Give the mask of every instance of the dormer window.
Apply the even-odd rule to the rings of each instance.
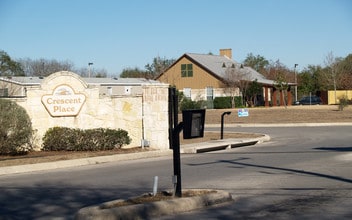
[[[193,65],[191,64],[181,64],[181,77],[193,77]]]

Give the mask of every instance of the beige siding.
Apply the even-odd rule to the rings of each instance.
[[[161,76],[160,76],[158,80],[167,83],[171,85],[176,86],[177,89],[182,90],[183,88],[202,89],[207,88],[205,87],[222,88],[224,87],[223,83],[212,75],[201,68],[186,58],[182,58],[182,59],[167,71]],[[181,77],[181,64],[190,64],[192,63],[193,65],[193,77]]]

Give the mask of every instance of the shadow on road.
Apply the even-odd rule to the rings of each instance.
[[[352,147],[318,147],[320,148],[315,148],[313,149],[320,150],[331,151],[346,152],[352,152]]]
[[[330,175],[314,172],[309,171],[286,168],[270,166],[254,164],[249,163],[239,162],[244,160],[251,159],[249,158],[239,158],[235,160],[221,160],[214,162],[203,163],[197,164],[193,163],[188,165],[193,166],[199,166],[212,164],[221,163],[226,163],[231,164],[237,166],[234,168],[253,167],[254,167],[272,170],[278,170],[288,172],[297,173],[301,174],[314,176],[324,178],[335,180],[348,183],[352,183],[352,179],[349,179],[342,177]]]
[[[13,220],[20,219],[53,219],[57,218],[62,219],[73,219],[74,215],[80,208],[101,203],[104,202],[122,198],[122,199],[141,194],[145,192],[145,189],[137,192],[130,189],[118,189],[88,188],[70,187],[64,186],[60,187],[50,186],[45,186],[45,184],[40,184],[33,187],[1,187],[0,212],[0,219],[9,219]]]

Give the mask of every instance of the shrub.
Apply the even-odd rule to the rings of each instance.
[[[344,96],[339,99],[339,104],[338,109],[341,111],[343,111],[345,107],[347,107],[349,103],[347,96]]]
[[[180,103],[180,110],[183,111],[181,110],[192,109],[200,109],[202,104],[201,102],[192,101],[192,100],[188,98],[184,98]]]
[[[23,154],[31,150],[32,150],[31,139],[33,132],[32,128],[31,121],[25,109],[14,102],[9,100],[4,99],[0,99],[0,154],[6,155],[10,155]]]
[[[215,98],[214,99],[214,108],[217,109],[222,109],[229,108],[233,107],[231,105],[231,97],[217,97]]]
[[[115,148],[120,148],[126,144],[130,144],[131,140],[129,136],[127,131],[120,129],[116,130],[114,129],[110,129],[100,128],[83,130],[64,127],[56,127],[48,129],[43,138],[43,150],[48,151],[92,151],[111,150]]]
[[[48,129],[43,137],[43,150],[50,151],[55,151],[74,150],[77,146],[77,144],[79,136],[78,133],[79,133],[78,129],[69,128],[65,127],[54,127]]]
[[[218,97],[214,98],[214,108],[217,109],[232,108],[232,97]],[[235,107],[238,108],[243,107],[242,100],[243,99],[239,96],[236,96],[235,99]]]

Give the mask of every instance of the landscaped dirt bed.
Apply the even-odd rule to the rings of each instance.
[[[151,148],[145,147],[144,149],[140,147],[136,147],[132,148],[125,148],[106,151],[78,152],[80,151],[38,151],[30,152],[26,155],[12,156],[0,156],[0,167],[39,163],[50,162],[64,160],[76,159],[83,158],[92,157],[113,155],[118,154],[122,154],[142,152],[156,150]],[[183,140],[181,134],[181,144],[197,143],[212,140],[216,140],[220,138],[219,132],[206,132],[203,138],[199,138],[193,139]],[[242,133],[226,133],[223,138],[238,138],[257,137],[258,135],[254,134]]]
[[[249,117],[237,117],[237,109],[206,110],[206,125],[215,124],[220,125],[221,119],[221,114],[226,111],[230,111],[232,115],[225,115],[224,119],[225,127],[228,125],[255,124],[264,124],[299,123],[345,123],[347,122],[352,123],[352,107],[347,107],[342,111],[338,111],[338,106],[331,106],[323,105],[319,106],[292,106],[285,108],[286,107],[254,108],[248,108],[249,112]],[[30,152],[29,154],[20,156],[0,156],[0,167],[26,164],[30,164],[82,158],[100,156],[150,151],[154,149],[146,148],[134,147],[136,148],[122,149],[117,149],[110,151],[88,152],[73,152],[69,151],[61,152]],[[220,131],[218,132],[206,132],[203,138],[199,138],[186,140],[182,140],[182,135],[180,135],[180,139],[181,145],[185,144],[203,142],[211,140],[216,140],[220,138]],[[258,134],[240,133],[225,133],[223,138],[253,138],[258,137]],[[182,121],[182,117],[180,114],[179,121]]]

